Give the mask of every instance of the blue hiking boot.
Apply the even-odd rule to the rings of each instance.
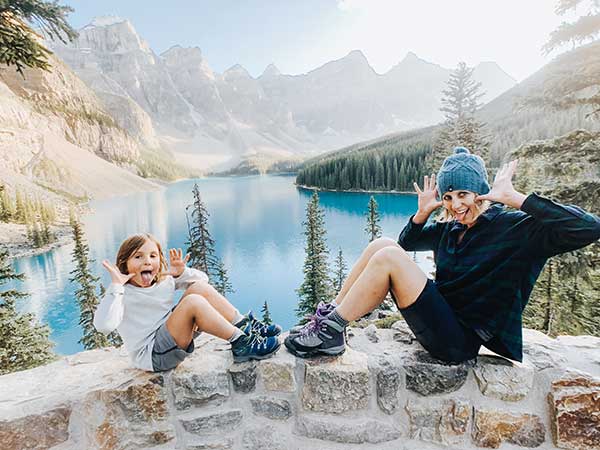
[[[318,317],[315,313],[315,320],[313,321],[298,334],[290,335],[285,339],[284,343],[286,347],[293,355],[304,358],[308,358],[320,355],[326,355],[333,356],[342,354],[345,350],[345,342],[344,331],[345,327],[336,322],[325,317]]]
[[[260,335],[262,337],[271,337],[278,336],[282,331],[281,325],[273,324],[266,324],[255,317],[252,311],[249,311],[247,315],[239,322],[234,325],[243,330],[247,325],[248,323],[251,324],[251,328],[253,333]]]
[[[314,325],[314,320],[321,319],[328,315],[336,307],[330,303],[320,302],[314,314],[308,316],[308,322],[305,324],[296,326],[290,329],[289,334],[290,336],[302,333],[306,330],[311,329]]]
[[[280,346],[280,342],[278,338],[273,336],[269,337],[263,337],[256,333],[252,333],[251,324],[249,321],[243,331],[246,333],[231,343],[231,348],[234,362],[243,362],[251,360],[259,360],[269,358],[276,353]]]

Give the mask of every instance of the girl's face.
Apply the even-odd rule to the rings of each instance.
[[[134,273],[136,275],[129,281],[133,284],[140,287],[147,287],[151,286],[160,269],[160,256],[158,248],[156,244],[150,240],[146,240],[144,244],[127,260],[127,268],[128,274]]]
[[[470,191],[458,190],[459,191],[446,192],[442,197],[443,206],[454,216],[457,221],[469,227],[475,223],[479,214],[478,206],[475,201],[476,194]]]

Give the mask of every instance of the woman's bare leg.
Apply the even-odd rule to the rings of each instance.
[[[206,282],[195,282],[184,292],[183,297],[192,294],[200,295],[206,299],[214,309],[220,313],[227,321],[232,322],[237,317],[238,311],[231,303],[212,286]]]
[[[356,280],[352,283],[341,304],[337,307],[337,311],[345,320],[350,321],[356,320],[371,311],[381,303],[391,289],[399,308],[405,308],[414,303],[425,286],[427,278],[421,269],[417,266],[403,249],[398,246],[385,246],[374,253],[370,258]]]
[[[378,251],[386,247],[394,247],[401,248],[393,239],[383,237],[385,238],[379,238],[373,241],[368,245],[352,268],[340,291],[335,299],[335,303],[339,305],[344,301],[347,294],[352,286],[359,277],[367,265],[372,256]]]
[[[179,347],[185,349],[191,342],[193,338],[193,332],[197,326],[199,330],[226,340],[231,338],[237,329],[202,296],[195,294],[190,294],[183,297],[175,309],[168,318],[166,323],[167,329]]]

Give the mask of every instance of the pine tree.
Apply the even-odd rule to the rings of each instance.
[[[369,201],[367,212],[367,224],[365,230],[369,237],[369,242],[371,242],[382,236],[382,232],[380,224],[380,219],[378,209],[378,205],[376,201],[372,195]]]
[[[270,313],[267,301],[265,300],[261,311],[262,313],[262,320],[265,324],[270,325],[273,323]]]
[[[93,319],[99,300],[97,294],[97,286],[99,282],[99,277],[95,277],[91,272],[89,267],[93,261],[89,259],[89,248],[85,240],[84,232],[80,224],[74,216],[71,216],[71,224],[75,246],[72,255],[76,267],[70,273],[72,276],[69,281],[77,283],[80,287],[74,292],[79,305],[80,313],[79,323],[83,331],[83,336],[79,341],[84,347],[87,350],[110,346],[110,341],[107,336],[97,331],[93,325]]]
[[[216,274],[214,286],[217,291],[222,295],[226,297],[228,293],[233,293],[234,291],[233,287],[229,280],[227,272],[223,262],[218,260],[217,265]]]
[[[7,222],[11,221],[13,219],[15,212],[15,208],[11,199],[4,185],[0,185],[0,221]]]
[[[218,279],[219,267],[219,263],[214,250],[215,243],[210,234],[208,227],[208,222],[209,214],[204,204],[201,199],[198,185],[195,183],[192,190],[193,198],[193,203],[186,208],[186,217],[188,221],[188,240],[186,243],[188,246],[187,251],[190,255],[190,266],[203,271],[208,275],[211,280]],[[187,212],[190,209],[191,223]]]
[[[64,43],[75,38],[77,34],[67,22],[66,17],[68,13],[73,11],[71,7],[58,5],[56,1],[51,2],[40,0],[8,0],[0,2],[0,63],[15,66],[17,71],[22,74],[25,67],[39,68],[45,70],[49,70],[49,65],[47,59],[51,52],[41,44],[41,39],[33,32],[28,23],[32,23],[39,27],[46,36],[51,39],[58,39]]]
[[[343,255],[342,248],[340,247],[336,258],[334,262],[334,270],[333,283],[335,295],[336,295],[341,291],[343,284],[346,279],[347,275],[347,270],[348,268],[345,262]]]
[[[12,288],[11,290],[0,291],[0,375],[15,371],[28,369],[47,363],[55,358],[52,349],[53,345],[49,339],[50,330],[47,326],[38,324],[33,315],[27,313],[19,314],[16,309],[16,300],[28,296]],[[15,274],[8,260],[8,253],[4,250],[0,250],[0,286],[14,280],[20,281],[24,278],[22,274]]]
[[[427,163],[431,172],[439,169],[445,157],[449,155],[455,146],[464,146],[488,161],[489,145],[484,130],[484,124],[478,121],[474,117],[475,112],[481,107],[479,101],[484,94],[481,90],[481,83],[472,79],[473,69],[468,67],[464,62],[460,62],[457,67],[451,74],[447,83],[447,87],[443,92],[442,105],[440,110],[445,116],[444,126],[437,135],[432,153]]]
[[[306,255],[303,267],[304,279],[297,292],[300,298],[296,312],[298,317],[302,318],[314,312],[319,302],[331,302],[332,285],[328,275],[328,251],[325,238],[326,230],[323,210],[319,206],[319,197],[315,191],[307,206],[306,219],[303,223],[306,240],[305,251]]]

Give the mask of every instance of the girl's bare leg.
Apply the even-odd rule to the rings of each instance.
[[[381,303],[391,289],[395,297],[399,308],[405,308],[414,303],[425,286],[427,278],[421,269],[416,265],[405,251],[398,246],[384,246],[373,254],[368,260],[366,265],[352,284],[343,299],[342,304],[337,307],[337,311],[345,320],[350,321],[356,320],[371,311]]]
[[[197,326],[199,330],[226,340],[230,339],[237,330],[231,323],[210,304],[206,298],[196,294],[191,294],[183,296],[178,305],[168,318],[166,323],[167,329],[179,347],[185,349],[191,342],[193,338],[193,332]]]
[[[386,247],[392,247],[401,248],[393,239],[387,238],[379,238],[373,241],[368,245],[352,268],[340,291],[335,299],[335,303],[339,305],[344,301],[346,295],[352,286],[359,277],[367,265],[372,256],[378,251]]]
[[[239,311],[223,296],[212,286],[206,282],[194,282],[184,293],[183,297],[192,294],[200,295],[206,299],[214,309],[220,313],[227,321],[232,322],[236,317]]]

